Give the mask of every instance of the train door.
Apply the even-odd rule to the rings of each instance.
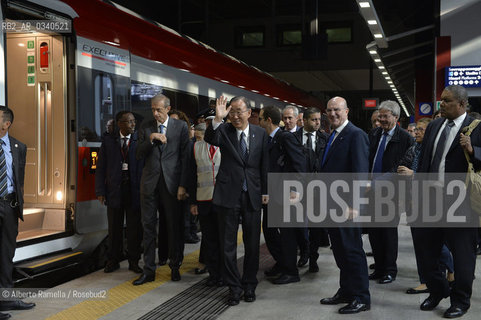
[[[24,194],[24,222],[19,221],[19,229],[18,242],[40,238],[64,232],[66,223],[66,179],[67,165],[66,86],[65,44],[63,36],[35,33],[6,33],[7,104],[14,112],[14,122],[9,133],[27,145],[27,155]]]

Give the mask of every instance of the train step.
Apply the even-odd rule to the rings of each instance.
[[[47,256],[42,258],[22,263],[15,266],[20,273],[24,273],[28,276],[32,276],[62,268],[66,266],[77,264],[80,262],[84,253],[80,251],[75,252],[69,251],[70,252],[59,253],[52,255]]]

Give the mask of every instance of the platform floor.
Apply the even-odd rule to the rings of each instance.
[[[102,319],[106,320],[135,319],[271,319],[345,319],[349,318],[364,319],[441,319],[443,313],[449,306],[449,299],[444,299],[434,311],[424,312],[419,310],[420,303],[426,298],[428,294],[410,295],[404,293],[407,288],[417,285],[417,276],[410,232],[406,226],[399,226],[399,240],[398,275],[396,281],[384,286],[371,281],[372,306],[370,311],[354,315],[341,315],[337,313],[338,306],[325,306],[319,304],[320,298],[333,295],[338,288],[338,279],[339,273],[330,249],[321,247],[319,261],[320,272],[313,274],[307,273],[307,266],[300,269],[301,279],[299,283],[277,286],[264,279],[263,271],[274,264],[263,244],[261,248],[261,263],[258,276],[259,284],[256,291],[257,301],[253,303],[241,302],[238,306],[229,307],[224,304],[227,288],[210,290],[200,281],[205,281],[206,275],[195,275],[193,269],[197,266],[198,250],[199,245],[186,245],[186,256],[181,271],[183,279],[179,282],[170,282],[170,272],[167,266],[158,268],[155,282],[136,287],[130,283],[139,276],[127,270],[127,261],[122,262],[120,270],[106,275],[102,270],[50,289],[49,293],[91,290],[95,293],[105,289],[106,299],[45,298],[33,300],[37,305],[35,309],[27,311],[11,311],[13,319],[33,320],[46,319]],[[470,310],[462,319],[481,319],[481,272],[478,264],[474,284]],[[239,264],[242,264],[243,246],[239,245]],[[365,249],[370,250],[366,236],[365,241]],[[373,258],[368,256],[368,263],[373,263]]]

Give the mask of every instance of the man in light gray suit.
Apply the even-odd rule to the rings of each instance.
[[[184,200],[187,196],[185,189],[187,182],[188,145],[189,140],[187,124],[183,121],[169,118],[168,113],[170,109],[170,100],[165,95],[159,94],[152,98],[152,111],[154,119],[146,122],[140,128],[138,137],[137,158],[144,159],[145,163],[141,180],[141,203],[142,219],[144,230],[144,268],[143,273],[133,284],[138,285],[155,280],[155,252],[157,236],[157,209],[164,214],[167,226],[169,253],[169,265],[171,269],[171,278],[174,282],[180,280],[179,268],[183,259],[183,216],[180,212],[179,201]]]

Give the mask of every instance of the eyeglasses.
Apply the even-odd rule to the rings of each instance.
[[[239,116],[244,113],[248,111],[247,108],[246,110],[235,112],[231,111],[229,112],[229,116],[233,117],[238,116]]]
[[[135,124],[136,122],[136,120],[121,120],[120,122],[132,124]]]
[[[426,130],[423,128],[415,128],[414,131],[417,132],[422,132]]]

